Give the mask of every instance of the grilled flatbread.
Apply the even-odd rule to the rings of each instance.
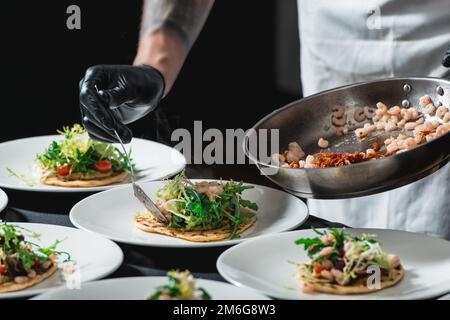
[[[46,271],[44,273],[38,274],[33,278],[28,278],[27,282],[21,283],[17,283],[13,281],[9,281],[2,284],[0,284],[0,293],[10,292],[23,290],[27,288],[31,287],[43,281],[55,273],[58,268],[56,263],[53,263],[51,267]]]
[[[301,281],[314,289],[314,291],[319,292],[339,295],[358,294],[368,293],[378,291],[395,285],[403,278],[404,274],[404,270],[401,265],[397,268],[392,270],[389,275],[383,275],[381,281],[381,285],[379,289],[369,289],[366,284],[367,278],[358,279],[358,281],[351,285],[346,285],[344,286],[335,284],[323,283],[313,283],[307,280],[304,276],[300,276]]]
[[[79,179],[74,179],[74,177],[67,178],[55,175],[46,176],[44,175],[41,179],[41,183],[48,185],[66,187],[72,188],[83,187],[92,187],[108,185],[125,181],[128,176],[128,171],[118,171],[104,176],[96,176],[91,179],[87,176],[79,177]]]
[[[140,229],[146,232],[161,234],[186,240],[194,242],[209,242],[225,240],[230,238],[232,231],[228,223],[218,228],[209,230],[189,231],[178,230],[169,227],[157,221],[149,214],[135,216],[135,225]],[[237,234],[240,234],[251,227],[256,222],[256,217],[254,216],[248,218],[247,222],[241,224],[237,230]]]

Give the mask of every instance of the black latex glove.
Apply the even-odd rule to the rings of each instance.
[[[442,64],[446,67],[450,68],[450,44],[449,47],[448,47],[443,59]]]
[[[164,79],[161,73],[153,67],[146,65],[137,66],[123,65],[98,65],[89,68],[80,83],[80,106],[83,124],[92,138],[100,141],[113,143],[118,141],[114,131],[115,129],[124,143],[129,143],[132,138],[132,131],[126,125],[143,117],[156,108],[164,93]]]

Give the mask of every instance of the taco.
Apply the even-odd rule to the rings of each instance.
[[[147,297],[147,300],[211,300],[211,295],[203,288],[196,286],[196,280],[188,270],[183,271],[185,272],[180,272],[176,270],[172,270],[167,273],[168,283],[157,288],[154,293]]]
[[[54,244],[47,248],[41,247],[26,240],[20,231],[13,224],[2,223],[0,226],[0,293],[19,291],[40,283],[52,275],[57,271],[57,255],[60,254],[54,250],[60,241],[56,241]]]
[[[77,124],[72,127],[64,127],[62,131],[57,131],[65,138],[60,141],[53,141],[44,153],[38,155],[36,159],[38,166],[41,171],[41,183],[49,185],[74,188],[79,187],[92,187],[108,185],[121,182],[126,181],[132,164],[124,153],[111,144],[103,143],[90,139],[84,128]]]
[[[307,293],[318,292],[341,295],[369,293],[387,288],[395,285],[402,280],[405,272],[398,256],[387,254],[382,248],[380,243],[374,239],[376,235],[364,234],[358,237],[352,236],[344,230],[331,228],[327,231],[314,230],[319,236],[314,238],[302,238],[297,240],[296,244],[303,245],[311,261],[299,265],[299,278],[303,285],[303,291]]]
[[[147,232],[162,234],[195,242],[205,242],[218,241],[237,237],[243,232],[251,227],[256,221],[256,212],[258,208],[256,204],[242,197],[243,191],[254,187],[231,181],[224,182],[206,181],[195,183],[189,181],[182,172],[172,180],[168,181],[157,193],[157,199],[156,204],[170,223],[166,225],[156,220],[151,213],[138,214],[134,219],[135,225],[140,229]]]

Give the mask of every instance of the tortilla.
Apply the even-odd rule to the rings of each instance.
[[[136,227],[146,232],[161,234],[186,240],[194,242],[208,242],[219,241],[229,239],[232,233],[231,227],[227,224],[215,229],[196,231],[186,231],[174,229],[154,220],[154,218],[149,214],[136,216],[134,220]],[[256,216],[251,216],[248,221],[239,225],[237,232],[237,234],[240,234],[252,226],[256,220]]]
[[[390,276],[386,275],[382,276],[380,289],[371,289],[366,286],[367,277],[359,279],[353,284],[344,286],[335,284],[323,283],[313,283],[307,280],[304,276],[300,276],[301,281],[314,289],[314,291],[319,292],[339,295],[358,294],[369,293],[381,290],[395,285],[403,278],[404,274],[404,270],[401,265],[395,269],[391,272]]]
[[[122,182],[126,179],[128,175],[128,171],[119,171],[113,172],[110,176],[94,179],[72,180],[65,179],[61,177],[56,175],[46,176],[44,175],[41,179],[41,183],[48,185],[66,187],[72,188],[83,187],[92,187],[108,185],[115,183]]]
[[[52,266],[46,271],[44,273],[38,274],[33,278],[28,278],[27,282],[21,283],[17,283],[13,281],[9,281],[4,283],[0,285],[0,293],[10,292],[23,290],[29,287],[31,287],[43,281],[55,273],[58,268],[56,263],[52,263]]]

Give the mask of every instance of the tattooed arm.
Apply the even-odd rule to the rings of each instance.
[[[214,0],[146,0],[144,5],[140,41],[137,55],[134,62],[135,66],[121,65],[98,65],[88,68],[83,78],[80,82],[80,110],[83,124],[91,137],[100,141],[129,143],[132,138],[132,132],[126,125],[139,119],[156,109],[162,97],[169,92],[182,66],[191,47],[198,35],[207,17]]]
[[[139,45],[134,64],[147,64],[152,66],[159,70],[164,76],[166,85],[165,94],[170,90],[181,68],[192,45],[195,41],[204,24],[212,6],[214,0],[145,0],[143,12]]]

